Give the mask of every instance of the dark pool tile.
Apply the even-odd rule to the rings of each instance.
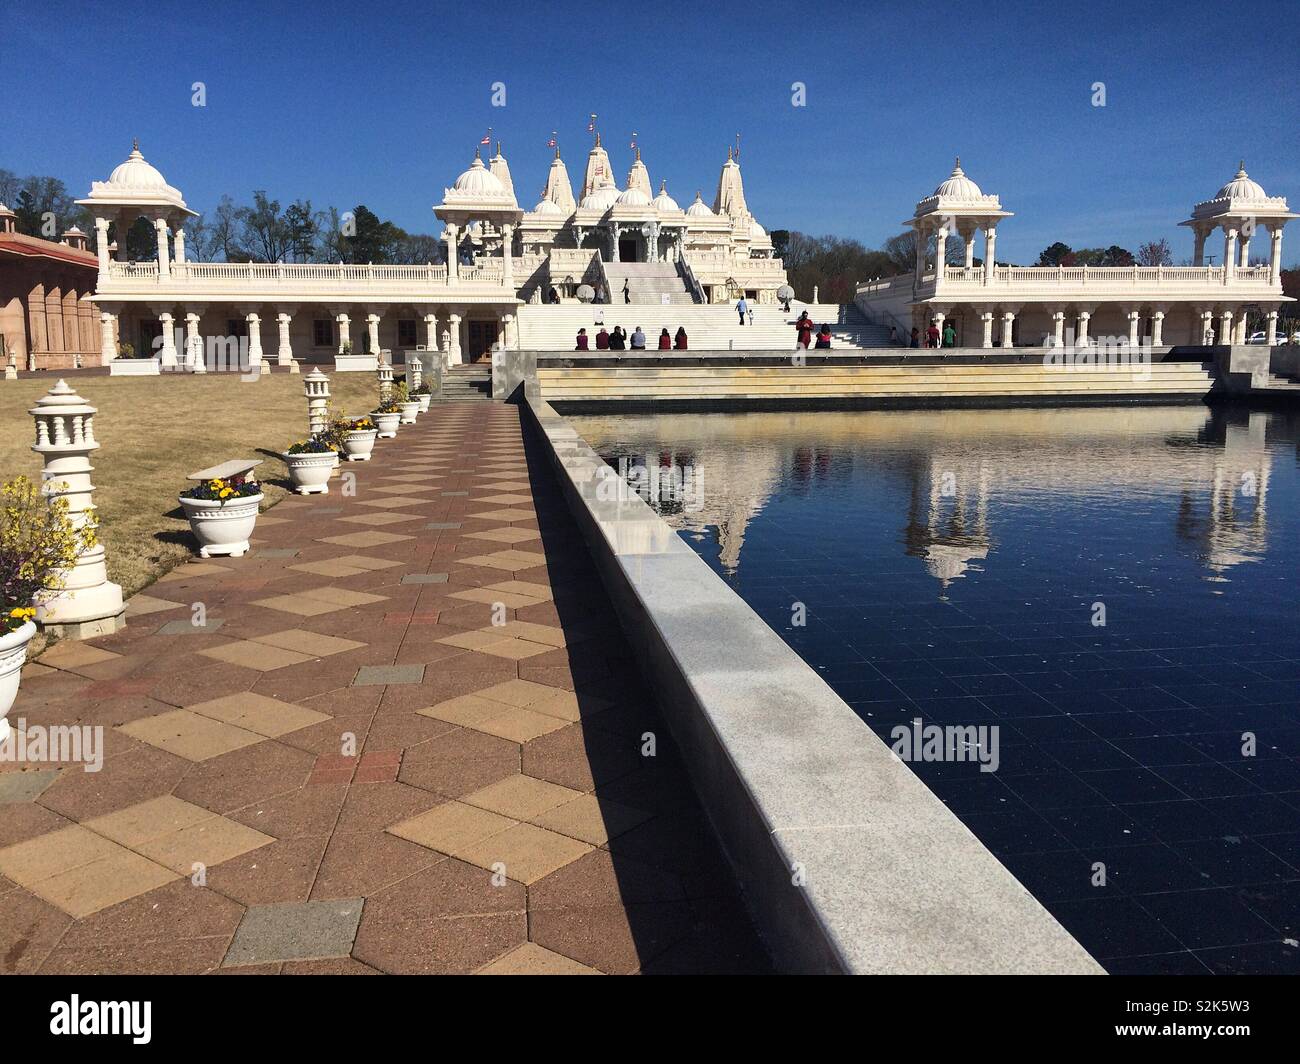
[[[1053,771],[1003,777],[1005,785],[1033,808],[1041,811],[1109,804],[1103,796],[1085,783],[1076,775],[1067,771]]]
[[[1284,937],[1300,940],[1300,878],[1293,873],[1291,878],[1280,882],[1256,883],[1235,888],[1236,897]]]
[[[1156,734],[1156,726],[1147,716],[1131,710],[1116,711],[1106,710],[1079,716],[1079,724],[1091,733],[1110,740],[1135,737]]]
[[[1228,836],[1234,833],[1230,823],[1216,814],[1212,805],[1187,799],[1173,801],[1143,802],[1122,805],[1123,809],[1158,838],[1167,843]]]
[[[1121,684],[1110,690],[1100,684],[1094,684],[1094,689],[1105,690],[1107,696],[1123,708],[1140,712],[1149,710],[1170,709],[1187,706],[1190,704],[1176,695],[1156,687],[1146,686],[1130,686]]]
[[[1108,958],[1103,965],[1111,975],[1206,975],[1212,970],[1192,951],[1182,950],[1176,952],[1141,956]]]
[[[980,676],[954,677],[954,681],[965,693],[984,698],[995,698],[1012,694],[1019,695],[1028,694],[1027,689],[1016,678],[1004,673],[996,673]]]
[[[1079,741],[1047,742],[1041,744],[1044,751],[1068,768],[1074,771],[1094,771],[1134,767],[1139,762],[1119,747],[1107,740],[1090,737]]]
[[[1012,720],[1022,717],[1037,717],[1055,715],[1060,712],[1051,702],[1039,695],[1023,689],[1017,692],[983,695],[990,708],[999,716]]]
[[[1066,929],[1077,938],[1093,956],[1104,961],[1107,957],[1173,953],[1186,947],[1133,899],[1123,896],[1109,895],[1104,897],[1062,902],[1053,905],[1052,912]]]
[[[1079,741],[1094,738],[1079,718],[1066,713],[1057,713],[1049,716],[1016,718],[1013,722],[1007,720],[1006,725],[1029,742],[1040,743]]]
[[[1253,836],[1254,841],[1283,860],[1291,867],[1300,873],[1300,830],[1280,833],[1266,834]]]
[[[1006,811],[1023,809],[1024,802],[994,774],[988,773],[965,778],[937,778],[927,781],[927,785],[956,815],[963,816],[969,813]]]
[[[1124,805],[1131,803],[1173,801],[1183,798],[1181,792],[1149,770],[1141,767],[1092,771],[1084,771],[1079,774],[1083,780],[1115,804]]]
[[[1292,944],[1279,941],[1199,950],[1195,954],[1213,973],[1222,975],[1243,974],[1292,975],[1300,974],[1300,948]]]
[[[1082,853],[1071,850],[1040,853],[1024,853],[1005,855],[1000,859],[1016,879],[1041,901],[1047,904],[1070,900],[1080,900],[1097,898],[1099,891],[1092,883],[1091,863]]]
[[[1154,917],[1187,948],[1198,949],[1266,942],[1278,938],[1273,928],[1235,896],[1233,890],[1209,889],[1192,892],[1177,892],[1147,895],[1137,899],[1143,908]]]
[[[1089,859],[1105,866],[1105,875],[1108,886],[1126,895],[1142,895],[1161,892],[1199,890],[1214,885],[1210,879],[1168,845],[1156,842],[1132,846],[1080,848]]]
[[[1123,810],[1114,805],[1094,805],[1043,811],[1044,818],[1074,846],[1080,849],[1115,847],[1144,844],[1156,841],[1156,837],[1150,829],[1140,824]]]
[[[998,855],[1064,849],[1069,845],[1064,837],[1057,832],[1041,817],[1029,809],[1019,807],[1003,811],[963,815],[962,820],[991,851]]]
[[[1259,793],[1259,788],[1237,773],[1224,766],[1207,760],[1197,764],[1162,766],[1155,769],[1156,774],[1189,797],[1195,799],[1211,799],[1230,796]]]
[[[1284,832],[1295,828],[1297,824],[1297,809],[1273,795],[1259,794],[1214,799],[1211,808],[1238,833],[1251,836]]]
[[[1112,740],[1114,747],[1121,751],[1134,761],[1148,767],[1204,763],[1210,760],[1206,753],[1176,736],[1157,735]]]
[[[1171,844],[1173,849],[1202,873],[1216,886],[1242,886],[1279,883],[1296,878],[1296,872],[1285,862],[1254,841],[1239,837],[1183,840]]]
[[[1248,782],[1253,786],[1265,791],[1278,794],[1300,792],[1300,764],[1290,758],[1261,760],[1244,758],[1238,762],[1226,764],[1228,769]]]

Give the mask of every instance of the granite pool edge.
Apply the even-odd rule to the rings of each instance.
[[[629,491],[569,423],[544,400],[516,396],[546,443],[565,498],[582,531],[611,601],[655,691],[697,791],[778,967],[790,972],[1101,974],[1096,961],[853,712],[639,497]]]

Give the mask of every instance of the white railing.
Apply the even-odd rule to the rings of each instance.
[[[1223,266],[1180,267],[1172,266],[1096,267],[1086,266],[1064,267],[1036,267],[998,266],[993,270],[992,285],[997,286],[1022,287],[1054,287],[1145,288],[1163,286],[1224,286]],[[983,267],[946,266],[943,275],[943,285],[956,287],[981,286],[985,284]],[[1228,284],[1265,285],[1270,284],[1270,269],[1266,266],[1250,266],[1234,270]],[[922,282],[933,281],[933,275],[926,275]]]
[[[255,285],[259,287],[281,287],[342,289],[360,286],[413,287],[446,286],[447,266],[428,264],[364,264],[184,262],[171,264],[169,277],[161,283],[185,287],[228,287],[234,285]],[[108,285],[144,281],[161,282],[157,262],[110,262],[103,281]],[[458,268],[458,281],[467,284],[502,284],[503,268],[500,260]]]

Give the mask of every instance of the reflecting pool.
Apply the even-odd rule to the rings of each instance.
[[[1119,408],[582,416],[571,421],[598,452],[630,480],[682,536],[890,745],[914,724],[989,728],[997,743],[996,772],[973,757],[904,758],[924,781],[1111,972],[1300,972],[1300,550],[1300,415],[1231,408],[1137,406]]]

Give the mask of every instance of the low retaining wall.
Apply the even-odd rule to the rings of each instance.
[[[704,805],[779,967],[792,972],[905,973],[1100,973],[1097,963],[853,712],[638,496],[612,490],[619,478],[547,403],[515,393],[546,441],[563,490],[626,632],[649,678]]]

